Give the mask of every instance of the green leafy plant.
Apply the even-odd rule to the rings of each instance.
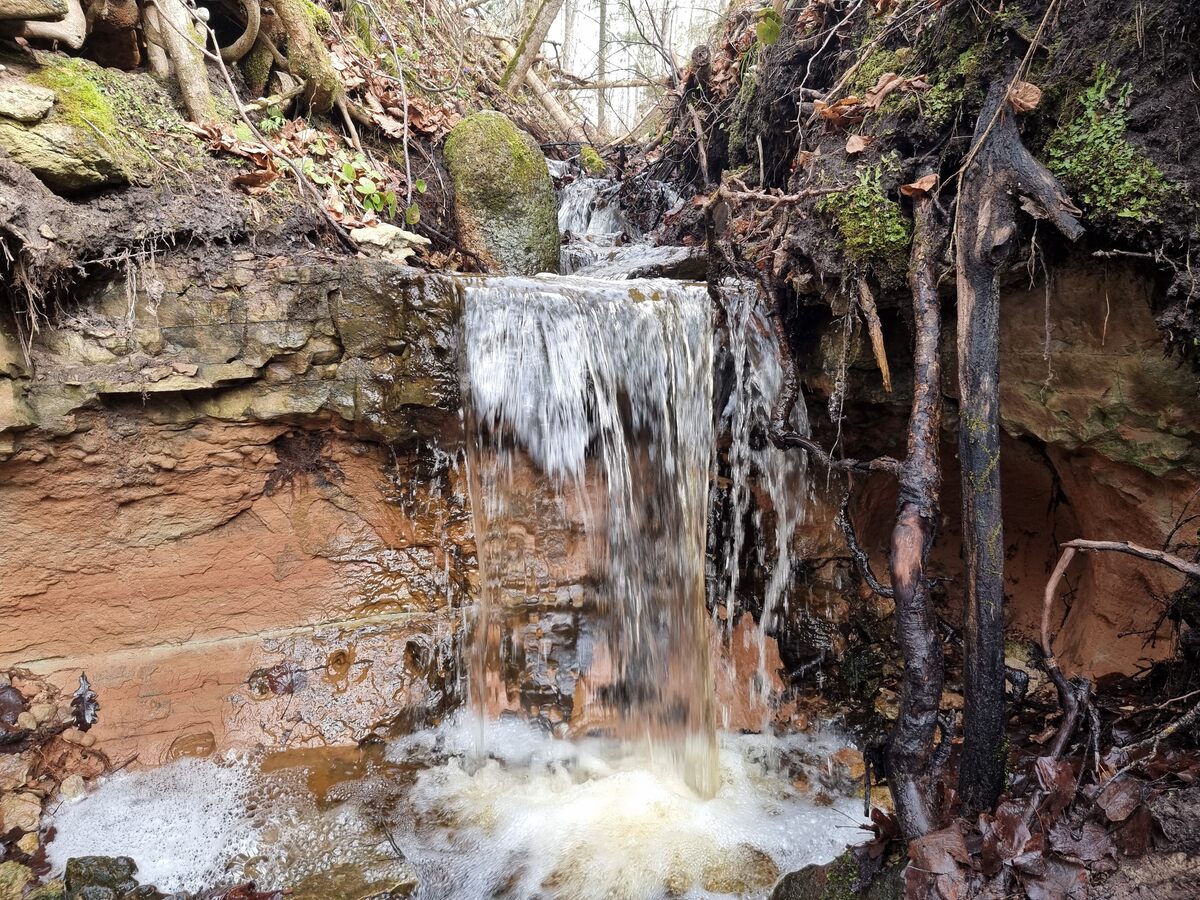
[[[818,204],[818,210],[833,215],[847,256],[853,262],[870,264],[879,277],[905,271],[911,235],[911,228],[898,203],[888,198],[882,186],[882,171],[880,166],[862,167],[857,172],[857,184],[847,190],[825,196]]]
[[[780,14],[772,7],[767,7],[759,11],[755,30],[757,42],[764,46],[770,46],[777,42],[781,36],[783,23]]]
[[[352,154],[340,150],[330,154],[324,147],[319,154],[315,144],[312,150],[313,155],[326,157],[323,165],[319,166],[310,155],[301,162],[304,173],[316,184],[322,186],[332,185],[338,188],[339,196],[367,212],[384,213],[390,218],[395,219],[398,208],[398,199],[395,191],[387,187],[387,177],[374,168],[361,152]]]
[[[1148,224],[1159,220],[1160,210],[1168,191],[1168,182],[1156,165],[1126,138],[1127,117],[1133,85],[1126,83],[1118,88],[1119,73],[1101,62],[1094,82],[1081,93],[1078,99],[1079,110],[1075,117],[1055,131],[1046,146],[1047,165],[1079,203],[1092,214],[1101,218],[1126,219]]]

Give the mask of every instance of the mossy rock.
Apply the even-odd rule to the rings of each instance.
[[[31,877],[31,872],[29,868],[14,861],[9,861],[0,864],[0,900],[19,900],[23,895],[24,889]]]
[[[558,271],[560,239],[554,190],[546,160],[536,141],[501,113],[488,111],[466,117],[453,129],[446,140],[444,156],[456,192],[456,218],[463,246],[478,256],[492,271],[510,274],[532,274]]]
[[[580,151],[580,162],[584,170],[587,174],[595,176],[601,174],[606,171],[607,166],[603,159],[595,148],[589,145],[584,145]]]

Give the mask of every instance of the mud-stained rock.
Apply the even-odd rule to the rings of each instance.
[[[24,888],[31,878],[32,874],[29,868],[14,861],[0,862],[0,900],[20,900],[24,895]]]
[[[559,238],[555,194],[545,157],[537,143],[501,113],[489,111],[469,116],[456,125],[446,140],[444,155],[455,188],[455,212],[463,245],[479,257],[493,272],[525,275],[559,271]]]

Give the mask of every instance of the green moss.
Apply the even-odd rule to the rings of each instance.
[[[898,203],[888,198],[882,187],[882,174],[878,165],[858,169],[858,183],[849,190],[829,195],[820,201],[818,209],[833,216],[842,239],[846,255],[852,262],[870,266],[881,280],[892,280],[906,269],[911,233],[910,226]]]
[[[750,134],[748,126],[752,125],[754,100],[757,90],[757,67],[749,67],[742,75],[738,92],[732,105],[729,117],[729,147],[732,159],[736,162],[745,163],[757,158],[757,149],[751,146],[754,142],[754,136]]]
[[[350,0],[345,8],[344,21],[351,31],[350,37],[356,41],[367,56],[373,56],[379,44],[372,31],[372,19],[365,5],[355,0]]]
[[[1169,187],[1167,180],[1155,164],[1126,138],[1127,113],[1132,87],[1129,82],[1118,88],[1119,73],[1102,63],[1092,84],[1079,95],[1077,114],[1053,133],[1046,147],[1047,165],[1088,213],[1100,219],[1126,219],[1145,224],[1157,222]]]
[[[476,251],[496,268],[513,273],[530,274],[541,271],[558,271],[559,236],[554,192],[546,161],[536,142],[500,112],[479,112],[464,119],[449,133],[444,146],[444,156],[456,193],[456,212],[461,234]]]
[[[245,81],[253,96],[257,97],[265,95],[270,73],[274,60],[273,54],[268,46],[262,42],[258,42],[240,63]]]
[[[80,58],[39,54],[40,67],[28,77],[30,81],[54,90],[57,97],[53,114],[83,133],[96,134],[104,142],[106,149],[134,174],[147,171],[152,165],[151,153],[136,135],[146,128],[160,129],[164,121],[171,125],[182,121],[177,111],[160,93],[161,89],[147,78],[115,72]]]
[[[860,871],[850,852],[846,851],[829,864],[827,871],[827,878],[826,889],[823,896],[823,900],[853,900],[858,894]]]
[[[877,49],[862,62],[848,83],[848,88],[852,94],[861,95],[873,89],[880,76],[889,72],[901,73],[912,57],[912,48],[901,48],[896,50]]]
[[[580,150],[580,162],[585,172],[591,175],[598,175],[606,170],[606,165],[599,153],[591,145],[583,145]]]
[[[332,31],[333,26],[332,19],[329,12],[311,0],[298,0],[319,34],[325,35]]]
[[[977,46],[972,46],[960,54],[948,71],[934,80],[929,90],[919,100],[924,120],[935,129],[944,126],[965,101],[968,91],[978,87],[981,64],[981,55]]]

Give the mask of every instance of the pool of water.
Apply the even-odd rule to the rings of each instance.
[[[183,759],[157,769],[117,772],[84,797],[62,804],[52,818],[57,836],[47,845],[49,861],[58,872],[73,855],[126,855],[136,860],[141,880],[167,891],[191,891],[254,879],[260,889],[293,887],[297,898],[335,900],[375,896],[412,896],[426,900],[591,898],[765,897],[780,874],[807,864],[829,860],[860,836],[861,802],[838,792],[829,758],[844,743],[832,733],[795,735],[775,742],[755,735],[721,735],[719,754],[721,785],[712,799],[701,799],[669,766],[658,765],[652,750],[594,740],[567,741],[551,738],[518,719],[489,723],[480,755],[477,723],[464,716],[436,729],[362,748],[327,748]]]

